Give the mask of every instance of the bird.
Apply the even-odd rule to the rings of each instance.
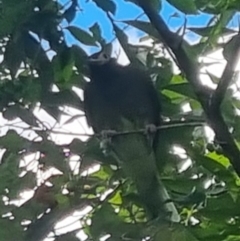
[[[173,203],[169,202],[170,197],[159,177],[156,164],[156,159],[153,146],[156,139],[155,137],[156,133],[149,133],[140,130],[146,130],[151,126],[159,126],[161,123],[160,113],[161,109],[158,92],[156,90],[150,77],[145,70],[131,64],[124,66],[119,64],[116,58],[111,57],[111,47],[106,47],[89,57],[88,62],[90,80],[86,85],[84,91],[84,109],[88,125],[93,128],[94,133],[98,134],[111,132],[120,133],[119,135],[112,135],[110,145],[113,153],[126,176],[132,180],[136,187],[139,196],[144,208],[151,219],[162,217],[168,217],[175,222],[179,222],[179,215]],[[131,133],[126,135],[121,135],[122,132],[127,132]]]

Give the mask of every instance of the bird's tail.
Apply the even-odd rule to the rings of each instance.
[[[135,134],[123,135],[118,135],[112,138],[112,148],[119,162],[127,176],[131,178],[135,184],[137,188],[138,193],[147,210],[150,214],[152,218],[156,218],[160,216],[168,216],[171,220],[178,223],[180,219],[176,208],[174,204],[170,201],[170,197],[165,187],[159,178],[158,175],[155,156],[151,143],[143,133],[133,133]]]

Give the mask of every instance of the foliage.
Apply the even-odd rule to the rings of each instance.
[[[198,14],[202,12],[210,15],[210,20],[206,26],[199,28],[184,26],[176,32],[181,41],[175,45],[171,42],[166,42],[153,23],[132,19],[121,22],[145,32],[145,38],[152,39],[153,46],[135,45],[128,43],[128,36],[113,17],[118,9],[118,2],[111,0],[91,0],[95,3],[94,8],[100,8],[106,15],[113,28],[117,38],[131,62],[147,69],[151,75],[161,98],[162,114],[166,122],[161,130],[161,144],[157,151],[166,164],[159,167],[160,176],[170,193],[181,216],[181,223],[171,224],[162,220],[148,220],[135,194],[135,187],[124,175],[112,157],[103,153],[98,139],[92,135],[87,139],[79,121],[84,124],[81,99],[76,88],[83,89],[88,73],[86,63],[87,47],[96,47],[104,42],[102,31],[96,19],[94,25],[87,30],[82,26],[76,26],[73,21],[83,6],[75,0],[71,0],[64,4],[53,0],[1,0],[0,5],[1,16],[0,21],[0,55],[3,59],[0,64],[0,110],[2,114],[0,145],[2,153],[0,164],[0,191],[1,199],[0,240],[41,241],[48,235],[56,240],[77,240],[76,233],[84,233],[88,240],[99,240],[102,236],[109,240],[188,240],[221,241],[240,240],[239,229],[240,216],[239,161],[231,152],[239,154],[240,134],[238,128],[240,122],[239,113],[240,104],[238,96],[237,72],[232,71],[237,50],[234,39],[227,44],[219,42],[220,37],[236,33],[228,27],[233,17],[239,10],[239,0],[186,0],[168,0],[178,11],[175,17],[180,18],[181,14]],[[205,72],[208,82],[218,86],[216,92],[212,89],[211,95],[199,89],[200,83],[192,83],[191,76],[195,69],[184,70],[178,53],[178,49],[183,49],[191,63],[197,63],[198,72],[212,64],[199,62],[199,58],[224,48],[223,55],[230,66],[228,72],[221,78],[215,73]],[[78,210],[86,210],[87,206],[89,211],[78,217],[80,224],[78,229],[62,234],[53,229],[58,222]],[[184,41],[183,35],[189,32],[197,34],[200,41],[191,45]],[[34,195],[28,200],[21,201],[21,194],[28,190],[34,190]],[[219,112],[208,106],[211,96],[221,108]],[[162,7],[159,0],[153,0],[147,4],[154,9]],[[77,44],[70,45],[66,39],[71,35]],[[130,0],[131,3],[143,7],[140,0]],[[184,113],[182,105],[189,105],[190,111]],[[222,123],[227,125],[227,136],[221,134],[224,130]],[[208,124],[215,131],[216,137],[212,137]],[[174,62],[179,66],[179,72],[173,71]],[[65,142],[59,144],[56,139],[59,135]],[[50,175],[52,168],[59,171]],[[224,122],[219,121],[218,116],[223,117]]]

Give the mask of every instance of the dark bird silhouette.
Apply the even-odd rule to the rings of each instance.
[[[89,60],[90,82],[87,83],[84,93],[84,102],[85,112],[88,123],[93,129],[95,133],[100,133],[113,130],[118,132],[139,130],[151,125],[159,126],[160,122],[160,105],[158,95],[148,74],[144,71],[131,65],[125,66],[119,65],[115,59],[110,57],[109,53],[103,49],[103,50],[91,56]],[[116,157],[126,176],[130,177],[135,184],[140,198],[147,212],[151,218],[163,217],[168,215],[174,221],[180,221],[175,207],[172,202],[165,203],[170,198],[158,176],[154,151],[153,146],[154,138],[144,133],[137,132],[125,135],[114,135],[111,139],[111,149]]]

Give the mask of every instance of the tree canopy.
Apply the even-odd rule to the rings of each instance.
[[[65,1],[43,0],[0,0],[0,110],[1,114],[0,135],[1,158],[0,165],[0,213],[0,240],[40,241],[47,237],[51,240],[63,241],[88,240],[129,240],[228,241],[239,240],[240,206],[240,138],[239,125],[240,121],[239,68],[240,39],[238,18],[240,7],[238,0],[167,0],[124,0],[125,4],[137,8],[141,15],[118,20],[117,14],[120,9],[120,0]],[[157,152],[166,165],[158,164],[158,171],[162,181],[170,193],[181,218],[180,223],[169,223],[168,221],[148,220],[145,212],[139,202],[134,185],[126,177],[113,158],[105,153],[106,141],[93,134],[86,125],[83,108],[82,90],[88,80],[87,55],[110,40],[105,35],[106,30],[113,31],[114,38],[110,41],[119,45],[130,62],[148,71],[158,92],[162,107],[163,124],[159,127],[162,139]],[[103,29],[101,22],[94,14],[85,16],[84,12],[88,7],[90,3],[93,11],[98,10],[103,14],[110,28]],[[163,19],[161,12],[164,4],[169,4],[177,10],[169,19]],[[206,16],[207,22],[201,26],[193,26],[188,24],[189,17],[197,19],[200,15]],[[139,34],[140,43],[132,43],[128,28],[134,28]],[[70,217],[72,221],[61,231],[57,222]],[[171,19],[180,19],[184,23],[177,29],[171,28]],[[75,21],[81,13],[86,20],[91,19],[89,27],[84,21]],[[78,224],[72,229],[72,223]]]

